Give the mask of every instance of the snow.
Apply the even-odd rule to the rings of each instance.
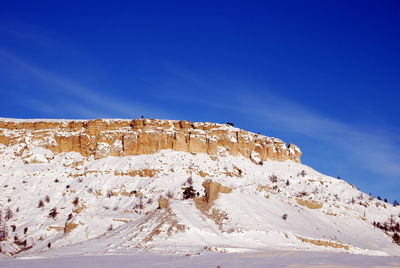
[[[342,265],[356,264],[365,267],[373,262],[388,265],[399,260],[392,256],[400,256],[400,248],[381,230],[372,225],[373,221],[386,222],[392,214],[400,222],[400,207],[395,207],[370,197],[346,182],[322,174],[305,165],[291,161],[281,162],[268,160],[260,164],[240,156],[232,156],[221,151],[219,156],[210,157],[206,154],[195,154],[165,150],[155,154],[146,155],[100,158],[86,157],[74,152],[55,154],[37,144],[27,147],[22,143],[7,147],[0,144],[0,210],[2,214],[2,223],[9,234],[9,239],[0,242],[3,253],[11,255],[22,248],[14,242],[14,236],[27,241],[27,247],[33,246],[17,254],[17,260],[4,259],[1,265],[17,267],[25,265],[45,267],[53,265],[59,260],[66,266],[103,265],[108,268],[113,263],[128,264],[134,257],[139,266],[151,261],[151,267],[159,267],[163,262],[175,268],[187,265],[202,267],[221,264],[227,267],[251,266],[258,267],[278,267],[300,264],[309,265],[318,264],[318,260],[336,264],[338,255],[347,260]],[[187,178],[192,178],[194,190],[204,196],[203,182],[209,179],[233,189],[230,193],[219,194],[209,211],[203,211],[197,207],[194,200],[183,200],[183,187],[188,186]],[[169,198],[169,208],[158,209],[159,198]],[[111,148],[105,143],[99,143],[99,153],[106,155]],[[316,205],[312,209],[301,204],[300,200]],[[54,207],[58,213],[54,219],[48,215]],[[12,218],[5,220],[5,215],[8,210],[12,211]],[[74,228],[68,232],[64,231],[67,224],[73,224]],[[270,180],[271,175],[277,176],[277,183]],[[253,153],[252,158],[258,162],[259,156]],[[286,254],[291,255],[288,260],[282,261]],[[44,207],[38,207],[41,200]],[[98,256],[103,260],[99,265]],[[110,147],[120,147],[120,143]],[[193,257],[185,258],[185,253]],[[78,204],[73,203],[78,197]]]
[[[287,267],[298,268],[302,267],[307,268],[325,267],[334,268],[344,268],[348,267],[357,268],[371,268],[384,267],[391,268],[400,267],[400,259],[395,257],[380,257],[334,253],[325,253],[282,251],[267,251],[267,252],[232,254],[210,253],[199,255],[189,256],[167,255],[136,252],[130,255],[106,255],[56,256],[10,259],[2,260],[2,267],[6,268],[10,267],[17,268],[34,267],[48,268],[57,267],[61,268],[90,267],[106,268],[110,267],[144,267],[148,268],[155,267],[217,267],[219,264],[221,268],[250,267],[261,267],[276,268]]]

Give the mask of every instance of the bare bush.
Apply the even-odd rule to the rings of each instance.
[[[269,176],[269,180],[273,183],[276,183],[278,181],[278,177],[274,174],[273,174]]]
[[[72,201],[74,202],[72,202],[75,207],[79,205],[79,198],[77,197]]]
[[[308,174],[304,171],[306,170],[303,170],[297,174],[298,178],[299,176],[304,177]]]
[[[51,218],[55,219],[57,217],[58,213],[56,208],[52,208],[54,209],[51,209],[49,214],[48,217]]]

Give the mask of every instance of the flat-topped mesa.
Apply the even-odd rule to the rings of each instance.
[[[153,154],[165,149],[194,153],[206,153],[210,155],[222,155],[229,154],[234,156],[241,155],[257,162],[268,159],[280,161],[291,160],[300,162],[301,152],[297,146],[291,144],[287,145],[279,139],[268,137],[239,129],[226,124],[206,123],[201,123],[186,121],[149,119],[119,120],[115,119],[111,120],[104,119],[88,120],[36,120],[0,119],[0,143],[9,146],[20,144],[26,144],[25,148],[43,147],[50,150],[54,153],[71,152],[78,152],[85,156],[94,156],[98,158],[109,156],[122,156],[146,154]]]

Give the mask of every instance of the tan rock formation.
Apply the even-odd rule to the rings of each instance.
[[[226,186],[221,185],[220,183],[214,182],[210,180],[206,180],[202,185],[206,190],[206,195],[205,197],[208,204],[209,205],[211,205],[215,199],[216,200],[218,198],[218,194],[221,193],[229,193],[233,190],[232,189]]]
[[[205,196],[201,197],[195,199],[195,203],[197,208],[204,212],[207,212],[211,207],[214,201],[218,198],[220,192],[221,193],[230,193],[232,190],[232,188],[225,186],[221,185],[220,183],[214,182],[211,180],[205,180],[202,185],[205,189]]]
[[[42,147],[50,150],[54,153],[73,152],[78,152],[84,156],[93,156],[98,159],[108,156],[124,156],[129,155],[152,154],[165,149],[194,153],[206,153],[210,155],[221,155],[225,154],[240,155],[253,160],[257,163],[262,160],[270,159],[279,161],[292,160],[300,163],[301,152],[298,147],[292,144],[287,146],[284,142],[276,138],[272,138],[249,132],[223,124],[207,123],[197,123],[185,121],[145,119],[127,120],[109,120],[99,119],[86,121],[82,120],[34,120],[0,119],[0,143],[9,146],[17,144],[24,144],[27,148]]]
[[[162,209],[167,208],[169,205],[169,200],[166,198],[160,198],[159,203],[159,208]]]

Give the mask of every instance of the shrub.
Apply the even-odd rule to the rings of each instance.
[[[287,214],[283,214],[282,217],[283,220],[287,220],[288,215]]]
[[[269,176],[269,180],[273,183],[276,183],[278,181],[278,177],[274,174],[273,174]]]
[[[398,233],[394,233],[392,239],[393,237],[393,241],[398,244],[400,245],[400,235]]]
[[[1,229],[0,230],[0,241],[4,241],[7,240],[8,234],[6,231],[7,230]]]
[[[79,199],[80,198],[76,197],[73,202],[72,202],[75,207],[79,205]]]
[[[289,186],[290,184],[289,180],[286,181],[286,186]]]
[[[194,186],[190,186],[188,187],[184,187],[183,190],[184,188],[183,195],[183,199],[192,199],[196,196],[196,192],[193,187]]]
[[[41,199],[38,204],[38,208],[40,208],[44,207],[44,203]]]
[[[173,194],[170,190],[169,192],[167,192],[166,196],[168,197],[166,198],[172,199],[173,198]]]
[[[51,208],[49,215],[47,215],[51,218],[55,219],[58,214],[57,210],[58,209],[54,208],[52,210]]]
[[[28,227],[25,227],[24,230],[24,234],[26,234],[28,230]]]
[[[45,200],[48,204],[50,201],[50,197],[47,195],[46,194]]]
[[[9,209],[8,208],[5,215],[5,219],[6,221],[11,219],[13,216],[13,214],[11,210]]]
[[[227,122],[226,124],[233,127],[234,125],[235,124],[231,122]]]
[[[297,176],[301,176],[304,177],[308,174],[304,171],[306,170],[302,170],[300,173],[299,172]]]

